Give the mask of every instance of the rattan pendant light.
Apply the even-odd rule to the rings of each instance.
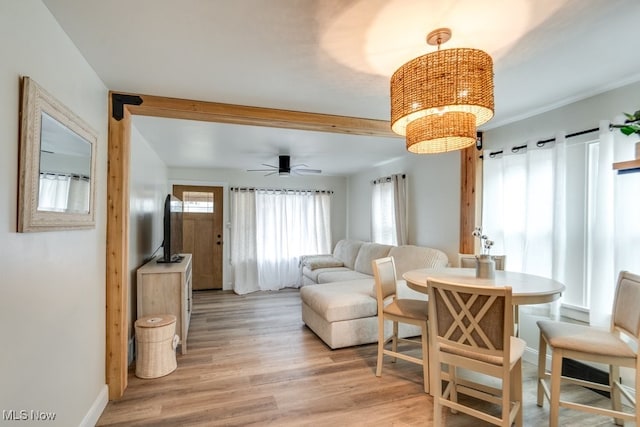
[[[485,123],[493,117],[494,107],[493,84],[493,62],[491,57],[481,50],[468,48],[458,48],[439,50],[441,45],[450,39],[451,31],[445,27],[432,31],[427,37],[427,44],[438,46],[438,50],[411,60],[400,67],[391,78],[391,125],[394,132],[406,136],[407,151],[418,153],[438,153],[462,149],[474,144],[476,140],[476,127]]]

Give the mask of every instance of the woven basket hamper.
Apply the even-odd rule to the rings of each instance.
[[[177,368],[176,356],[176,347],[180,338],[175,334],[176,318],[174,315],[156,315],[139,318],[135,323],[136,349],[137,353],[136,360],[136,370],[135,375],[140,378],[156,378],[167,375],[172,372]]]

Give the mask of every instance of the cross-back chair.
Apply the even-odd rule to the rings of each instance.
[[[618,277],[613,307],[611,325],[608,331],[588,326],[548,320],[537,322],[540,332],[538,370],[537,404],[542,407],[545,396],[550,402],[549,427],[558,426],[559,407],[563,407],[613,417],[616,424],[622,425],[624,420],[631,420],[640,426],[640,409],[636,403],[636,398],[624,388],[620,382],[619,367],[635,368],[635,395],[640,383],[640,361],[638,350],[640,343],[640,276],[622,270]],[[611,397],[612,410],[560,399],[561,382],[578,384],[590,388],[609,392]],[[609,384],[605,385],[565,376],[562,372],[562,362],[564,358],[589,362],[602,363],[609,366]],[[635,408],[633,413],[623,411],[621,399],[622,394]],[[546,371],[546,360],[547,348],[551,349],[551,371]],[[635,349],[626,342],[634,343]],[[621,338],[626,337],[627,342]]]
[[[429,352],[428,329],[428,306],[426,301],[420,300],[397,298],[397,283],[395,265],[393,257],[387,257],[373,260],[372,264],[375,281],[378,319],[378,347],[376,373],[377,378],[382,375],[383,359],[384,355],[402,359],[406,361],[422,365],[423,373],[424,391],[429,394]],[[398,323],[406,323],[419,326],[421,330],[421,340],[402,338],[398,336]],[[420,358],[398,351],[398,343],[407,343],[421,347],[422,357]],[[392,336],[385,339],[384,325],[385,321],[392,321]],[[392,348],[386,348],[390,342]]]
[[[460,411],[495,425],[508,426],[515,422],[517,426],[522,426],[522,356],[526,345],[524,341],[511,335],[513,320],[511,287],[476,286],[451,283],[428,279],[430,321],[431,353],[433,369],[430,375],[435,375],[433,395],[434,409],[434,426],[442,425],[442,409],[447,406],[453,413]],[[460,393],[501,406],[500,417],[459,402],[458,397]],[[500,379],[502,383],[501,389],[493,387],[459,376],[459,368],[476,372]],[[448,382],[442,390],[442,380]]]
[[[458,253],[458,263],[459,267],[464,268],[476,268],[476,255],[470,254],[466,254]],[[506,264],[506,255],[494,255],[490,257],[494,260],[496,270],[505,270]],[[514,312],[514,330],[517,337],[520,331],[519,324],[519,306],[514,304],[513,308]]]

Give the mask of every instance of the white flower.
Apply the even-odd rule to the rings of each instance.
[[[482,228],[480,227],[476,227],[473,232],[472,235],[475,237],[479,238],[481,241],[482,253],[488,255],[492,246],[494,245],[494,241],[489,239],[490,238],[486,235],[482,234]]]

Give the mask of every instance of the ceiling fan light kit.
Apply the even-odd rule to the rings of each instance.
[[[309,169],[303,164],[297,164],[292,166],[290,163],[290,155],[280,155],[279,158],[278,166],[267,164],[261,164],[270,169],[258,169],[246,170],[250,172],[270,172],[264,175],[267,176],[278,174],[278,176],[287,177],[292,174],[297,175],[316,174],[320,174],[322,171],[318,169]]]
[[[467,48],[457,48],[440,50],[440,46],[451,38],[451,29],[441,28],[431,32],[427,37],[427,44],[437,45],[438,50],[411,60],[403,65],[392,75],[390,83],[391,113],[391,126],[393,131],[406,137],[407,150],[414,153],[438,153],[462,149],[474,145],[476,141],[476,128],[490,120],[494,113],[493,76],[493,62],[491,57],[482,50]]]

